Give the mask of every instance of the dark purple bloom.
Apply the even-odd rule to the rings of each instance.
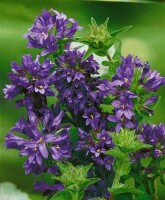
[[[48,111],[39,119],[30,109],[28,112],[29,118],[29,122],[25,121],[22,117],[16,124],[16,126],[11,129],[11,132],[18,132],[22,134],[26,135],[26,139],[16,136],[12,133],[7,134],[6,137],[5,146],[8,148],[12,148],[20,150],[20,155],[29,157],[24,166],[26,169],[26,174],[31,172],[36,173],[36,169],[38,169],[38,172],[47,169],[43,162],[43,159],[48,159],[49,153],[54,160],[58,160],[64,157],[69,157],[71,149],[70,146],[70,141],[68,131],[70,127],[64,127],[59,129],[60,123],[65,113],[62,111],[55,117],[52,111]]]
[[[94,60],[93,61],[93,56],[88,57],[87,59],[83,61],[83,59],[84,53],[82,53],[78,51],[67,51],[64,55],[59,57],[57,63],[56,62],[57,66],[55,73],[55,86],[57,89],[59,93],[58,94],[58,98],[65,104],[71,108],[74,112],[76,115],[80,111],[87,107],[87,105],[92,103],[95,102],[99,104],[100,104],[100,97],[98,93],[97,88],[98,80],[95,78],[91,78],[91,74],[97,74],[98,67],[98,63]]]
[[[107,95],[111,94],[115,94],[117,91],[117,89],[113,86],[116,86],[116,84],[111,82],[110,81],[106,79],[102,79],[101,81],[100,79],[100,83],[97,87],[97,89],[98,87],[101,93],[101,95],[109,96]]]
[[[144,143],[149,144],[153,146],[153,152],[155,157],[159,157],[163,155],[165,155],[165,126],[161,123],[157,126],[153,124],[151,125],[147,124],[143,124],[143,128],[141,132],[139,134],[139,139],[143,141]]]
[[[6,88],[3,89],[3,92],[5,96],[4,97],[8,99],[11,99],[17,96],[21,91],[21,87],[20,87],[16,85],[6,85]]]
[[[10,99],[16,96],[21,93],[28,95],[36,93],[44,94],[46,96],[54,96],[54,92],[50,89],[50,87],[53,83],[52,75],[50,74],[50,70],[53,66],[53,64],[50,60],[46,59],[41,65],[39,62],[39,57],[38,55],[34,61],[33,61],[32,57],[29,53],[29,55],[24,55],[22,58],[22,66],[21,66],[14,62],[11,63],[12,69],[12,73],[9,74],[9,77],[12,83],[11,85],[6,85],[6,87],[3,91],[5,95],[5,98],[9,98]]]
[[[44,197],[46,195],[51,195],[55,194],[55,192],[59,191],[64,189],[64,186],[61,184],[57,184],[51,185],[44,182],[38,182],[34,184],[35,191],[40,192],[42,192]]]
[[[114,75],[113,80],[113,84],[115,84],[117,86],[123,86],[129,88],[134,88],[134,90],[139,88],[142,87],[146,90],[150,92],[153,91],[157,91],[160,87],[161,86],[165,84],[165,77],[161,77],[159,73],[155,70],[153,72],[150,68],[150,65],[147,63],[139,61],[141,60],[137,57],[134,58],[130,55],[129,54],[126,58],[122,57],[122,61],[121,65],[117,68],[116,75]]]
[[[113,78],[113,82],[117,85],[121,86],[130,87],[134,72],[134,63],[132,61],[132,56],[130,55],[129,54],[126,58],[122,57],[122,61],[121,65],[117,68],[116,74]]]
[[[112,145],[112,139],[109,134],[108,134],[106,130],[103,129],[100,134],[99,132],[97,135],[97,136],[99,140],[100,144],[103,144],[107,146],[108,147],[112,147],[113,143]]]
[[[92,129],[97,129],[98,127],[101,115],[102,114],[98,113],[95,107],[92,107],[88,109],[85,109],[83,116],[84,119],[85,117],[86,121],[86,125],[90,125]]]
[[[146,99],[146,100],[141,107],[141,109],[145,111],[149,114],[153,115],[154,113],[153,109],[152,111],[152,107],[158,100],[158,96],[156,95],[154,95],[150,97]]]
[[[93,153],[96,158],[100,156],[100,154],[104,153],[106,151],[104,147],[102,145],[96,144],[95,146],[90,148],[90,152]]]
[[[137,96],[136,94],[132,93],[129,91],[121,91],[120,94],[120,99],[118,100],[114,100],[112,103],[112,104],[115,108],[115,114],[117,119],[120,119],[122,115],[123,116],[129,120],[131,120],[134,114],[133,110],[134,106],[133,105],[132,98],[136,98]]]
[[[112,122],[116,122],[117,124],[116,125],[116,129],[115,127],[116,132],[119,132],[121,128],[123,125],[129,128],[133,128],[136,126],[134,124],[131,120],[127,119],[123,114],[119,119],[114,115],[109,115],[107,119]]]
[[[77,150],[86,150],[87,152],[87,154],[92,154],[92,158],[97,164],[105,166],[106,170],[110,170],[113,163],[114,158],[110,156],[106,156],[104,153],[107,149],[115,147],[114,146],[114,145],[111,138],[107,132],[106,130],[102,130],[101,133],[93,132],[93,134],[90,134],[86,132],[79,128],[79,130],[78,128],[80,140],[78,142],[78,146]],[[94,139],[93,137],[94,134]]]
[[[160,74],[161,73],[159,73],[155,70],[152,72],[151,70],[147,75],[147,81],[143,84],[144,88],[148,91],[156,91],[163,85],[165,85],[165,77],[161,77]]]
[[[29,42],[27,46],[30,48],[39,48],[44,49],[41,54],[42,55],[47,55],[47,54],[56,52],[58,49],[59,45],[67,46],[66,45],[73,36],[77,30],[80,30],[81,28],[78,24],[74,19],[68,19],[67,16],[52,9],[50,11],[46,11],[45,8],[42,12],[42,14],[37,17],[34,22],[33,26],[29,29],[29,33],[23,36],[28,38]]]

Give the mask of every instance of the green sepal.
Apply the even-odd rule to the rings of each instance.
[[[63,190],[58,192],[49,200],[67,200],[65,199],[71,200],[72,198],[69,192],[67,191],[69,190]]]
[[[120,184],[117,186],[112,188],[108,188],[108,191],[111,193],[116,195],[117,194],[128,193],[135,194],[139,194],[144,192],[140,190],[133,187],[129,185],[124,184]]]
[[[114,37],[118,36],[123,33],[130,29],[131,28],[132,28],[131,24],[130,26],[125,26],[127,27],[122,28],[111,33],[111,36]]]

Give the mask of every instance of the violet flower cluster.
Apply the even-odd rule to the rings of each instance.
[[[27,120],[22,116],[16,124],[6,136],[5,145],[8,149],[17,149],[20,156],[26,156],[27,160],[24,165],[26,175],[32,173],[36,175],[48,173],[55,174],[59,174],[59,170],[56,164],[57,160],[64,163],[70,161],[77,165],[76,160],[82,160],[78,156],[80,152],[85,153],[84,164],[94,163],[95,168],[92,168],[91,173],[99,176],[101,180],[98,184],[94,184],[87,188],[86,193],[90,191],[91,197],[85,196],[84,199],[90,199],[93,197],[103,197],[109,200],[110,194],[107,190],[108,175],[106,178],[105,173],[109,173],[113,171],[114,157],[104,154],[107,150],[115,148],[110,133],[113,132],[120,132],[121,128],[134,129],[140,140],[144,143],[152,145],[152,152],[148,149],[145,157],[153,155],[157,158],[165,155],[165,126],[162,124],[157,125],[142,124],[146,118],[154,114],[153,107],[159,99],[156,92],[161,86],[165,85],[165,77],[161,77],[156,70],[152,71],[148,63],[141,62],[139,58],[129,55],[125,58],[121,56],[121,62],[111,80],[101,78],[98,73],[99,65],[92,54],[85,59],[86,51],[82,52],[78,50],[71,50],[70,45],[74,38],[76,31],[82,29],[74,19],[69,19],[62,13],[52,9],[49,11],[43,10],[42,14],[36,18],[33,25],[25,36],[28,40],[27,47],[41,49],[41,52],[34,60],[30,54],[22,56],[22,65],[12,62],[12,73],[8,74],[11,84],[6,86],[3,90],[6,99],[12,99],[20,94],[24,97],[16,101],[16,107],[24,106],[27,111]],[[65,189],[63,184],[60,181],[51,185],[42,180],[34,185],[36,190],[41,192],[45,195],[54,195],[57,191]],[[49,96],[54,96],[58,101],[55,106],[50,106],[47,101]],[[45,57],[43,63],[39,62],[42,56],[49,56],[53,54],[54,61]],[[112,106],[111,113],[102,109],[102,105]],[[142,151],[135,153],[136,159],[142,158]],[[76,141],[72,139],[74,136],[72,129],[76,132]],[[103,193],[96,189],[105,187]],[[104,169],[104,175],[99,169]],[[20,133],[18,137],[15,132]]]
[[[81,28],[76,21],[72,18],[68,19],[66,15],[57,11],[52,9],[48,11],[44,9],[42,12],[42,14],[37,17],[34,22],[33,26],[29,29],[29,33],[25,34],[23,37],[28,38],[29,42],[27,46],[29,48],[34,48],[43,49],[41,53],[42,56],[44,56],[51,53],[55,53],[58,51],[63,50],[63,47],[64,48],[68,49],[69,45],[70,42],[77,30],[80,30]]]

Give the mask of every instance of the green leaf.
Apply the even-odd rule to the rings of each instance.
[[[130,26],[127,26],[119,30],[112,32],[111,35],[113,37],[115,37],[125,32],[131,28],[132,28],[131,24]]]
[[[94,18],[92,16],[91,19],[91,23],[93,26],[97,26],[97,24]]]
[[[153,200],[153,198],[147,194],[145,187],[142,185],[141,185],[137,188],[139,189],[144,192],[142,193],[136,194],[136,200]]]
[[[90,46],[89,46],[87,51],[86,52],[83,57],[83,62],[85,60],[91,55],[97,51],[97,49]]]
[[[126,155],[127,154],[125,154],[117,148],[113,148],[115,149],[111,149],[105,152],[104,154],[113,156],[114,158],[121,159],[121,160],[125,159]]]
[[[94,163],[90,163],[90,164],[86,166],[85,165],[83,170],[86,175],[87,173],[91,168],[93,164]]]
[[[56,163],[59,168],[59,170],[62,172],[60,173],[65,173],[66,169],[66,165],[59,161],[56,162]]]
[[[144,192],[140,190],[133,187],[129,185],[124,184],[120,184],[117,186],[112,188],[108,188],[109,192],[116,195],[117,194],[128,193],[135,194],[139,194]]]
[[[102,64],[104,66],[109,66],[110,62],[109,64],[109,61],[103,61]]]
[[[69,190],[63,190],[58,192],[49,200],[67,200],[65,199],[70,200],[72,199],[72,198],[68,191]]]
[[[105,20],[104,25],[106,28],[107,26],[109,21],[109,17]]]
[[[70,131],[69,129],[70,137],[72,145],[77,145],[75,144],[78,139],[78,128],[74,126],[71,126]]]
[[[146,168],[148,167],[152,160],[152,158],[150,157],[146,157],[148,158],[142,158],[141,161],[142,166]]]
[[[85,44],[81,45],[80,45],[76,47],[74,47],[74,50],[77,50],[85,46]]]
[[[105,104],[101,104],[100,107],[104,113],[105,112],[111,113],[112,111],[113,109],[114,111],[114,107],[113,106],[109,104],[110,105]]]

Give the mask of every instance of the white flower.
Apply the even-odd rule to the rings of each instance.
[[[23,192],[18,189],[17,188],[13,183],[7,182],[4,182],[0,183],[0,200],[30,200],[27,194]]]

